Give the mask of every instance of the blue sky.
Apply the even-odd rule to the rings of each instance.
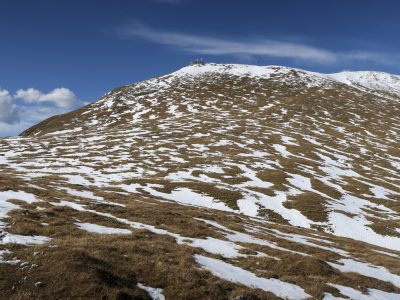
[[[71,110],[97,99],[106,92],[118,86],[146,79],[174,71],[196,58],[201,57],[210,62],[292,66],[320,72],[335,72],[343,70],[377,70],[400,74],[400,17],[400,0],[363,1],[265,0],[86,0],[79,1],[55,0],[0,0],[0,136],[13,135],[49,116]]]

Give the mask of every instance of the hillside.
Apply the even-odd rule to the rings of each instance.
[[[188,66],[168,75],[114,89],[92,104],[70,113],[50,118],[27,130],[19,137],[0,139],[0,292],[7,299],[67,299],[79,297],[85,299],[239,299],[400,299],[400,76],[378,72],[349,72],[322,74],[287,67],[207,64]]]

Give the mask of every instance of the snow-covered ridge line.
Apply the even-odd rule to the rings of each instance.
[[[161,79],[171,77],[178,78],[188,76],[193,77],[212,73],[242,76],[258,77],[267,79],[273,74],[287,74],[294,71],[312,78],[324,79],[330,81],[334,81],[354,87],[387,92],[400,95],[400,76],[383,72],[373,71],[346,71],[335,73],[327,74],[309,71],[296,68],[281,66],[261,66],[238,64],[222,64],[208,63],[210,64],[198,65],[192,65],[184,67],[168,75],[161,77]]]
[[[372,90],[383,91],[395,94],[400,94],[400,76],[382,72],[370,71],[345,71],[337,73],[329,74],[325,75],[334,80],[342,83],[347,85],[366,88]]]

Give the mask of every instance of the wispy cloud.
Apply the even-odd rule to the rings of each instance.
[[[236,40],[187,34],[178,32],[155,30],[141,23],[135,22],[134,24],[122,30],[123,35],[129,37],[141,38],[148,41],[159,44],[172,47],[186,52],[207,55],[232,55],[244,57],[263,56],[294,59],[313,63],[331,65],[339,63],[353,62],[361,61],[382,64],[389,64],[396,61],[393,57],[380,53],[361,51],[337,52],[300,43],[296,43],[262,38],[254,39],[249,38]]]

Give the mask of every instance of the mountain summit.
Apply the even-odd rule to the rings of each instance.
[[[197,105],[197,100],[205,96],[197,93],[200,86],[212,93],[213,86],[221,91],[212,96],[219,98],[223,96],[227,89],[233,88],[239,94],[231,96],[231,100],[242,99],[251,87],[256,88],[251,91],[250,97],[244,101],[239,100],[238,105],[248,105],[252,100],[274,96],[293,97],[302,93],[306,90],[310,91],[321,88],[325,91],[341,91],[360,95],[364,93],[369,97],[373,96],[378,98],[396,100],[400,97],[400,76],[379,72],[345,72],[330,74],[324,74],[292,68],[276,66],[260,67],[262,66],[223,64],[195,64],[183,68],[171,74],[142,82],[118,88],[103,96],[100,100],[77,111],[58,117],[53,117],[22,133],[23,136],[42,134],[68,128],[75,131],[89,128],[114,127],[126,121],[136,120],[136,116],[146,119],[154,111],[152,118],[157,118],[163,109],[167,112],[172,106],[172,112],[179,108],[184,112],[191,113],[187,108],[192,104],[183,97],[193,97],[193,105]],[[149,102],[151,96],[157,97],[157,101]],[[200,105],[207,107],[207,102]],[[177,96],[175,99],[167,97]]]
[[[48,119],[25,131],[18,137],[0,140],[0,165],[2,169],[0,203],[5,212],[0,212],[0,290],[8,297],[26,295],[36,298],[73,297],[131,299],[202,299],[339,299],[346,296],[354,299],[397,299],[400,295],[400,141],[400,77],[380,72],[347,72],[324,74],[277,66],[194,64],[164,76],[117,88],[93,103],[75,111]],[[64,272],[72,272],[65,280]]]

